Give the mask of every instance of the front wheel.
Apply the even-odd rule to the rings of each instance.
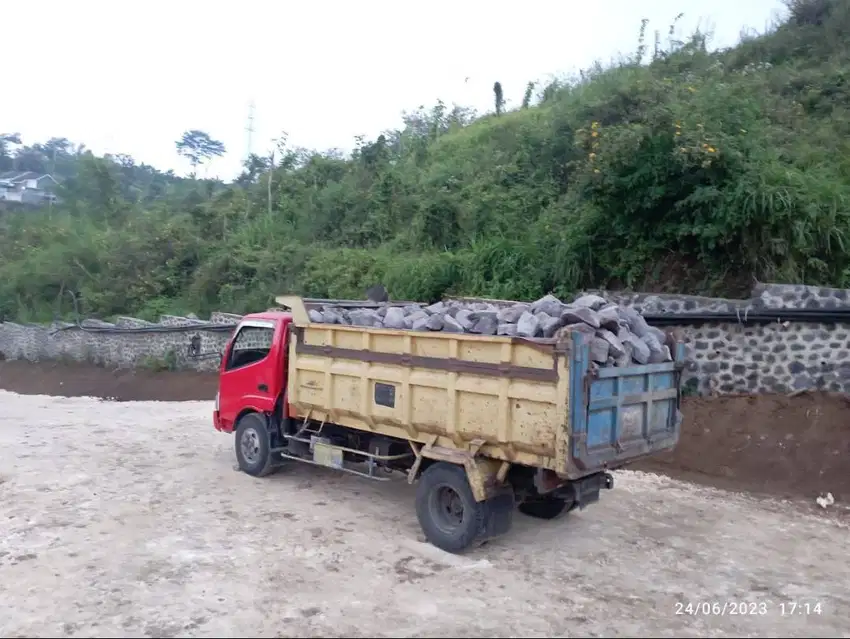
[[[258,413],[250,413],[239,419],[234,437],[235,449],[239,469],[248,474],[255,477],[260,477],[270,474],[275,469],[271,452],[271,442],[265,416]]]

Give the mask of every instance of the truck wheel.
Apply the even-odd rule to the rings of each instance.
[[[567,500],[562,498],[550,497],[541,497],[520,503],[518,510],[525,515],[536,518],[546,520],[550,520],[559,516],[567,508]]]
[[[484,530],[487,504],[475,501],[465,471],[462,467],[444,462],[438,462],[427,468],[421,476],[417,486],[416,501],[416,509],[418,520],[428,542],[441,549],[453,553],[458,553],[470,548]]]
[[[249,413],[238,420],[234,439],[236,456],[240,470],[254,477],[262,477],[272,472],[274,468],[271,452],[270,439],[265,416],[258,413]]]

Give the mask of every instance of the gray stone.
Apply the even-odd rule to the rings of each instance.
[[[313,309],[308,310],[308,315],[311,322],[320,323],[324,323],[325,319],[320,311]]]
[[[517,323],[517,335],[525,337],[535,337],[539,329],[539,322],[535,316],[530,312],[526,311],[520,317]]]
[[[599,363],[606,363],[609,356],[610,345],[605,339],[594,336],[590,342],[590,356],[592,361]]]
[[[405,317],[405,324],[408,329],[419,330],[415,328],[415,324],[419,321],[428,319],[429,315],[426,311],[420,309],[412,314]]]
[[[561,325],[560,317],[553,317],[546,315],[544,319],[539,319],[540,328],[543,338],[549,338],[553,337],[560,327]]]
[[[517,336],[517,325],[512,323],[500,323],[497,328],[497,335],[506,336]]]
[[[634,348],[631,343],[621,343],[623,353],[620,357],[616,358],[615,365],[619,367],[629,367],[634,365],[633,358]]]
[[[599,318],[595,311],[585,306],[579,306],[575,307],[567,307],[560,313],[560,318],[563,325],[583,322],[596,329],[600,328],[600,323]]]
[[[487,335],[495,335],[498,327],[498,321],[496,318],[495,313],[482,313],[482,316],[477,320],[475,324],[470,330],[471,333]]]
[[[649,332],[653,334],[659,342],[659,343],[664,344],[667,342],[667,334],[662,330],[656,327],[652,326],[648,326]]]
[[[389,298],[388,293],[385,287],[381,284],[377,284],[366,290],[367,299],[374,302],[386,302]]]
[[[345,324],[346,322],[342,315],[335,310],[327,309],[322,312],[324,323],[333,324]]]
[[[359,309],[349,311],[350,323],[355,326],[372,327],[381,326],[381,320],[375,311],[368,309]]]
[[[475,323],[471,320],[472,311],[465,309],[459,309],[456,314],[455,318],[459,325],[462,326],[463,330],[466,331],[470,330]]]
[[[612,304],[601,308],[597,312],[597,316],[601,327],[610,331],[618,331],[620,321],[620,317],[617,305]]]
[[[425,317],[421,317],[414,320],[411,325],[411,329],[415,331],[421,331],[428,330],[428,323],[430,319],[430,315]]]
[[[612,331],[605,329],[597,329],[596,335],[608,342],[610,355],[616,359],[622,358],[626,353],[625,347],[618,337]]]
[[[498,323],[498,314],[496,311],[488,310],[477,310],[479,311],[474,311],[470,314],[469,319],[474,322],[486,318],[493,321],[493,322]]]
[[[426,324],[426,328],[431,331],[439,331],[443,329],[444,325],[444,319],[442,314],[432,314],[428,319]]]
[[[567,332],[571,332],[576,331],[590,335],[595,335],[596,329],[587,324],[582,322],[577,323],[569,324],[563,327],[562,331]]]
[[[530,311],[535,314],[540,311],[545,313],[550,316],[556,317],[559,316],[564,305],[558,298],[550,294],[537,300],[531,304]]]
[[[383,320],[383,324],[386,328],[397,329],[403,329],[407,328],[406,323],[406,318],[403,309],[398,307],[392,307],[387,310]]]
[[[444,332],[459,333],[463,333],[464,329],[458,321],[454,318],[447,314],[443,318],[443,325],[442,329]]]
[[[650,327],[640,313],[631,308],[623,307],[618,307],[621,318],[624,319],[632,333],[642,338],[650,331]]]
[[[504,308],[498,311],[497,316],[500,323],[516,323],[524,312],[529,309],[528,305],[515,305],[515,306]]]
[[[640,339],[649,347],[650,353],[649,363],[661,363],[665,361],[670,361],[665,358],[665,353],[661,344],[653,333],[648,332]]]
[[[432,314],[440,313],[445,310],[445,306],[444,302],[440,301],[425,307],[424,309],[427,313]]]
[[[421,306],[414,304],[410,304],[403,307],[404,315],[407,316],[417,312],[421,310]]]
[[[649,363],[651,352],[648,345],[644,341],[624,327],[623,326],[617,336],[623,344],[629,344],[632,348],[632,356],[634,361],[641,365]]]
[[[586,307],[595,310],[604,307],[608,302],[601,296],[593,294],[586,294],[574,299],[570,306]]]

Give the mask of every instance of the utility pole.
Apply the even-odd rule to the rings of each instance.
[[[254,130],[255,104],[253,98],[249,104],[248,122],[246,127],[247,137],[247,147],[246,160],[249,159],[252,153],[252,141]]]

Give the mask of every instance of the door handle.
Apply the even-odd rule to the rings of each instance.
[[[257,386],[257,389],[262,392],[268,392],[268,387],[266,384],[262,383]]]

